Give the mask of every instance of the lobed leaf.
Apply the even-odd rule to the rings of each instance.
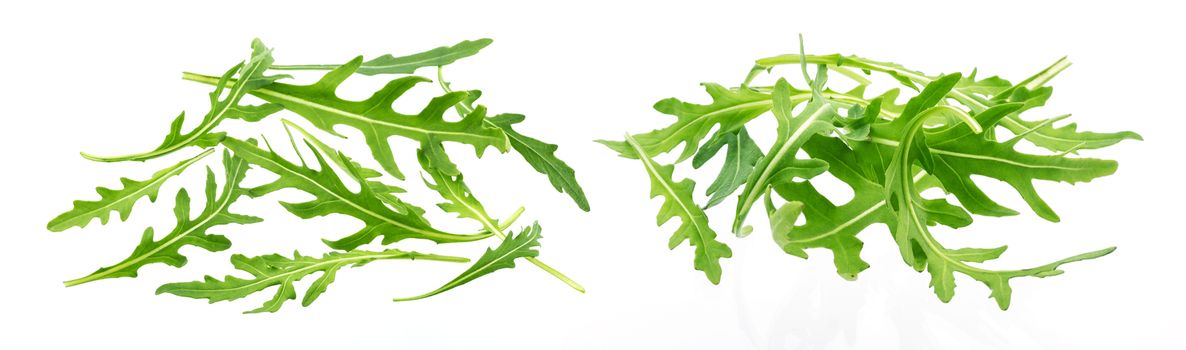
[[[716,234],[708,225],[708,218],[702,209],[693,202],[694,182],[687,179],[677,182],[672,179],[674,165],[657,165],[647,154],[644,148],[630,135],[626,135],[627,143],[635,149],[651,180],[651,198],[663,196],[664,200],[657,218],[657,225],[661,225],[674,217],[680,217],[681,223],[669,241],[669,248],[673,249],[683,242],[688,241],[695,249],[694,267],[698,270],[703,271],[713,284],[718,284],[722,273],[719,259],[732,257],[732,251],[727,245],[716,240]]]
[[[352,192],[330,167],[322,154],[309,145],[320,170],[316,170],[289,162],[270,149],[264,150],[250,143],[228,137],[223,144],[250,163],[279,175],[278,180],[250,189],[249,194],[255,198],[281,189],[290,188],[297,189],[314,196],[314,200],[298,203],[280,203],[291,213],[305,219],[332,214],[341,214],[351,216],[364,222],[364,228],[348,236],[325,243],[334,249],[351,250],[371,242],[381,236],[383,244],[388,244],[409,238],[425,239],[440,243],[465,242],[478,240],[489,237],[490,233],[468,234],[449,233],[433,228],[417,210],[395,211],[376,195],[371,186],[360,186],[359,192]],[[339,152],[335,157],[340,157],[343,163],[350,165],[350,161]],[[356,168],[348,167],[345,172],[358,176]]]
[[[171,125],[169,132],[163,142],[154,150],[142,153],[109,157],[81,154],[87,159],[104,162],[113,162],[133,160],[142,161],[169,154],[186,147],[194,146],[206,148],[216,145],[226,134],[212,131],[222,120],[229,118],[249,120],[258,120],[279,110],[273,106],[240,106],[239,102],[245,94],[287,76],[263,76],[264,72],[269,68],[272,62],[271,51],[257,38],[252,44],[253,53],[249,61],[235,65],[219,78],[212,77],[211,84],[215,86],[215,90],[209,94],[210,109],[196,128],[187,133],[181,133],[185,117],[184,112],[179,115]],[[232,83],[241,80],[244,84]]]
[[[95,218],[99,219],[101,224],[107,224],[112,211],[118,212],[121,221],[127,221],[135,204],[141,198],[148,197],[150,202],[155,202],[160,187],[170,178],[179,174],[191,165],[215,151],[211,148],[204,151],[196,156],[155,172],[150,178],[140,181],[132,180],[128,178],[121,178],[122,189],[113,189],[101,187],[96,188],[101,200],[95,201],[88,201],[76,200],[71,210],[61,214],[48,222],[47,229],[54,232],[60,232],[73,227],[83,228]]]
[[[279,286],[272,298],[259,307],[244,313],[277,312],[286,301],[297,299],[296,282],[309,275],[320,272],[322,273],[308,288],[301,302],[302,306],[308,306],[327,290],[328,285],[334,282],[337,273],[341,268],[349,266],[356,267],[378,260],[406,259],[411,260],[427,260],[453,262],[468,262],[465,258],[400,251],[395,249],[376,252],[367,251],[333,252],[327,253],[319,258],[301,255],[298,251],[290,258],[275,254],[252,257],[236,254],[231,259],[231,263],[236,269],[249,273],[251,278],[241,278],[227,275],[222,281],[207,275],[203,281],[164,284],[156,290],[156,294],[168,293],[184,297],[199,299],[207,299],[210,303],[240,299],[274,286]]]
[[[403,298],[395,298],[394,301],[405,301],[418,300],[439,294],[470,282],[476,279],[501,269],[515,268],[515,260],[521,258],[525,259],[538,257],[539,253],[537,248],[541,245],[538,241],[541,237],[541,227],[536,223],[524,229],[518,234],[511,233],[494,249],[488,249],[467,269],[458,276],[433,291],[416,296]]]
[[[223,164],[225,171],[225,183],[220,193],[216,195],[217,185],[215,181],[213,171],[208,168],[205,193],[206,197],[205,206],[197,217],[191,218],[190,198],[184,189],[180,190],[176,198],[175,213],[177,224],[167,235],[159,240],[155,240],[153,228],[147,228],[143,234],[140,242],[129,256],[115,265],[102,268],[87,276],[65,282],[66,287],[108,278],[127,277],[136,277],[140,268],[148,264],[162,263],[175,267],[180,267],[186,264],[187,258],[179,253],[179,249],[184,246],[191,245],[213,252],[225,250],[232,244],[225,236],[206,233],[209,228],[227,224],[248,224],[263,221],[260,218],[229,212],[230,205],[247,192],[239,186],[249,165],[241,158],[224,150],[223,155]]]
[[[355,73],[366,75],[391,74],[412,74],[418,69],[423,67],[442,66],[450,64],[459,59],[475,55],[482,49],[492,43],[491,39],[484,38],[472,41],[466,40],[451,46],[443,46],[419,53],[397,57],[387,54],[362,63]],[[338,69],[340,65],[315,64],[311,65],[281,65],[273,66],[272,69],[281,70],[329,70]]]

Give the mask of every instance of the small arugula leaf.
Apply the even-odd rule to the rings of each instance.
[[[444,121],[443,115],[446,111],[466,99],[468,94],[461,92],[449,93],[435,98],[417,115],[406,115],[393,111],[392,103],[416,84],[429,81],[423,77],[409,76],[393,80],[366,100],[352,101],[341,99],[335,94],[338,86],[361,67],[362,61],[360,57],[325,74],[322,79],[312,85],[293,85],[277,83],[251,91],[251,94],[271,103],[275,103],[303,117],[319,129],[337,136],[343,136],[332,129],[337,125],[348,125],[361,131],[375,158],[386,172],[403,180],[403,175],[396,164],[388,139],[394,136],[401,136],[421,142],[457,142],[472,145],[479,157],[487,147],[493,147],[504,153],[509,150],[507,137],[500,129],[486,125],[483,116],[469,115],[457,122]],[[210,84],[214,84],[217,78],[187,73],[184,79]]]
[[[664,201],[657,218],[657,225],[661,225],[674,217],[680,217],[681,223],[669,241],[669,248],[673,249],[686,240],[695,248],[694,268],[704,272],[712,284],[719,284],[722,271],[719,259],[732,257],[732,251],[727,245],[716,240],[716,234],[708,225],[708,219],[703,210],[694,203],[692,198],[695,184],[692,180],[674,181],[672,176],[674,165],[659,165],[652,160],[643,147],[631,135],[626,134],[626,143],[635,149],[634,154],[639,156],[651,180],[651,198],[663,196]]]
[[[250,273],[252,278],[246,279],[228,275],[222,281],[207,275],[203,281],[164,284],[156,290],[156,294],[167,293],[190,298],[207,299],[210,303],[240,299],[273,286],[279,286],[272,298],[259,307],[244,313],[277,312],[286,301],[297,299],[295,282],[309,275],[320,272],[320,276],[310,285],[301,303],[306,308],[326,291],[328,285],[334,281],[337,273],[342,267],[358,267],[377,260],[392,260],[396,259],[441,261],[448,262],[468,262],[466,258],[427,254],[390,249],[378,252],[364,251],[336,252],[326,253],[320,258],[301,255],[297,252],[290,258],[275,254],[252,257],[236,254],[232,256],[231,263],[236,269]]]
[[[792,90],[789,84],[783,78],[778,81],[773,92],[773,113],[778,121],[777,140],[770,152],[757,163],[747,180],[745,188],[740,195],[734,219],[733,233],[743,232],[743,223],[751,207],[768,188],[775,175],[787,169],[793,174],[798,174],[808,177],[822,170],[818,163],[809,163],[808,171],[794,170],[804,168],[804,162],[797,162],[795,156],[802,145],[814,135],[830,133],[834,128],[831,121],[836,115],[835,109],[819,93],[822,83],[826,80],[825,67],[821,66],[816,80],[820,85],[813,86],[814,96],[797,117],[792,113],[796,103],[790,97]]]
[[[356,73],[366,75],[391,74],[412,74],[416,70],[423,67],[440,66],[451,64],[457,60],[477,54],[480,50],[492,43],[491,39],[483,38],[483,39],[463,41],[452,46],[444,46],[420,53],[397,57],[387,54],[365,62],[360,65]],[[315,64],[313,65],[276,65],[271,69],[282,70],[331,70],[340,67],[340,65]]]
[[[513,215],[511,219],[501,224],[496,220],[490,217],[481,203],[473,194],[463,180],[463,175],[459,172],[455,175],[449,174],[437,167],[438,160],[427,156],[425,149],[418,150],[418,156],[421,166],[431,179],[424,179],[426,186],[438,192],[447,202],[438,204],[438,207],[447,212],[455,213],[462,218],[468,218],[479,222],[485,229],[501,239],[509,241],[508,234],[503,232],[523,209],[521,209]],[[557,278],[579,292],[585,292],[584,287],[562,273],[532,256],[523,257],[541,269]]]
[[[458,276],[435,290],[417,296],[392,299],[396,302],[422,299],[439,294],[470,282],[476,279],[501,269],[515,268],[515,259],[523,258],[528,259],[538,257],[539,253],[538,249],[541,236],[541,229],[537,222],[524,229],[519,234],[509,233],[506,238],[494,249],[488,249],[467,269]]]
[[[213,171],[208,168],[205,192],[206,197],[205,206],[195,219],[190,217],[190,198],[184,189],[180,190],[176,198],[175,213],[177,224],[172,231],[160,240],[155,240],[153,228],[147,228],[143,234],[140,242],[128,258],[114,265],[102,268],[87,276],[64,282],[67,287],[107,278],[128,277],[136,277],[139,268],[149,264],[162,263],[175,267],[180,267],[186,264],[187,260],[178,250],[183,246],[192,245],[214,252],[228,249],[232,243],[222,235],[207,234],[207,230],[215,226],[230,224],[248,224],[263,221],[260,218],[229,212],[230,205],[247,192],[239,186],[249,165],[242,159],[224,150],[223,155],[223,164],[225,171],[225,183],[220,193],[216,195],[217,187]]]
[[[511,147],[536,171],[547,176],[551,184],[557,191],[568,194],[581,210],[588,212],[590,207],[583,190],[575,178],[575,171],[566,163],[555,155],[558,146],[522,134],[513,129],[513,125],[523,121],[525,117],[519,114],[500,114],[487,119],[487,122],[501,129],[509,139]]]
[[[270,149],[265,150],[247,142],[228,137],[223,144],[250,163],[279,175],[276,181],[250,189],[249,196],[258,197],[286,188],[298,189],[314,196],[313,200],[300,203],[280,203],[290,212],[304,219],[332,214],[341,214],[354,217],[366,224],[362,229],[344,238],[325,242],[333,249],[352,250],[381,236],[385,245],[409,238],[427,239],[438,243],[467,242],[489,237],[490,233],[470,234],[452,234],[433,228],[419,212],[413,211],[398,212],[390,208],[375,194],[371,186],[360,186],[359,192],[352,192],[330,167],[324,156],[309,144],[309,149],[314,154],[320,170],[314,170],[306,166],[291,163]],[[346,172],[358,177],[357,170],[347,166]],[[343,163],[350,165],[348,158],[342,158]],[[330,156],[344,157],[341,153]]]
[[[140,198],[148,197],[150,202],[155,202],[160,187],[170,178],[179,174],[191,165],[215,151],[211,148],[206,150],[194,157],[158,171],[146,180],[138,181],[127,178],[119,179],[124,188],[118,190],[101,187],[96,189],[101,198],[97,201],[75,201],[73,209],[61,214],[48,222],[47,227],[50,231],[60,232],[73,227],[84,227],[95,218],[99,219],[101,224],[107,224],[112,211],[118,212],[121,221],[127,221],[135,204]]]
[[[769,95],[748,89],[731,90],[718,84],[704,83],[704,87],[713,100],[710,104],[702,105],[685,102],[672,98],[662,100],[654,105],[654,109],[665,114],[674,116],[678,119],[670,126],[634,136],[642,151],[641,155],[652,157],[669,151],[684,143],[684,149],[676,162],[681,162],[694,154],[700,141],[714,126],[720,125],[719,130],[731,131],[743,125],[748,121],[770,110],[772,105]],[[640,158],[640,154],[625,141],[597,141],[616,151],[623,157],[634,159]]]
[[[707,189],[705,194],[711,197],[703,207],[706,209],[716,205],[722,201],[744,184],[763,155],[761,150],[755,142],[750,138],[746,129],[742,127],[732,132],[724,133],[719,132],[702,146],[693,159],[693,167],[698,168],[709,158],[715,155],[722,146],[728,146],[728,150],[722,167],[717,177]]]
[[[271,51],[257,38],[252,44],[253,53],[249,61],[237,64],[219,78],[212,77],[211,85],[215,85],[215,90],[209,94],[210,109],[196,128],[185,134],[180,133],[186,116],[183,112],[174,120],[164,141],[154,150],[143,153],[111,157],[95,156],[82,152],[83,157],[94,161],[113,162],[133,160],[142,161],[166,155],[186,147],[195,146],[206,148],[217,144],[226,134],[211,132],[222,120],[229,118],[251,120],[257,120],[280,109],[272,107],[254,106],[239,106],[240,99],[253,90],[287,76],[264,76],[263,74],[272,63]],[[231,84],[232,76],[237,76],[239,82],[244,80],[245,84]]]
[[[480,222],[484,227],[493,228],[497,226],[486,211],[482,203],[478,201],[463,180],[464,176],[459,172],[451,174],[440,167],[441,159],[429,156],[430,152],[422,148],[418,152],[418,159],[422,167],[432,180],[423,179],[426,186],[441,195],[447,202],[438,204],[438,207],[444,211],[457,214],[461,218],[467,218]],[[446,156],[443,162],[451,165]]]

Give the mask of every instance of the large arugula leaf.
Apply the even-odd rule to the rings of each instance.
[[[515,260],[520,258],[533,259],[539,256],[538,248],[540,245],[541,227],[536,223],[524,229],[519,234],[509,233],[503,241],[494,249],[487,249],[477,261],[471,266],[456,277],[433,291],[413,297],[395,298],[394,301],[408,301],[422,299],[436,295],[472,281],[500,269],[515,268]]]
[[[73,227],[83,228],[93,219],[98,218],[101,224],[106,224],[112,211],[118,212],[121,221],[127,221],[135,204],[140,198],[148,197],[150,202],[155,202],[160,187],[170,178],[179,174],[191,165],[215,151],[212,147],[195,156],[158,171],[146,180],[138,181],[127,178],[119,179],[124,188],[118,190],[101,187],[96,189],[101,198],[96,201],[87,201],[79,200],[75,201],[73,209],[61,214],[48,222],[47,227],[50,231],[60,232]]]
[[[796,155],[803,144],[814,135],[830,133],[834,128],[831,122],[836,115],[835,110],[820,93],[822,85],[826,79],[825,68],[821,66],[813,86],[814,96],[797,117],[793,112],[796,102],[791,99],[791,87],[783,78],[778,81],[773,92],[773,113],[778,121],[777,140],[767,155],[758,161],[746,182],[745,188],[740,195],[733,223],[733,232],[739,234],[746,232],[743,228],[744,221],[751,207],[768,190],[770,183],[778,181],[788,181],[792,178],[811,178],[827,169],[827,164],[821,161],[796,159]]]
[[[492,39],[484,38],[483,39],[463,41],[452,46],[444,46],[420,53],[397,57],[387,54],[362,63],[355,73],[367,75],[390,74],[412,74],[416,69],[424,67],[441,66],[453,63],[457,60],[477,54],[480,50],[492,43]],[[315,64],[311,65],[276,65],[271,69],[282,70],[332,70],[340,67],[340,65],[324,64]]]
[[[308,288],[301,302],[302,306],[308,306],[326,291],[328,285],[335,281],[337,272],[344,267],[358,267],[377,260],[392,260],[396,259],[441,261],[450,262],[468,262],[466,258],[401,251],[394,249],[375,252],[358,250],[347,252],[329,252],[319,258],[301,255],[296,251],[291,259],[277,254],[249,257],[238,254],[232,256],[231,263],[237,269],[249,273],[251,278],[246,279],[228,275],[222,281],[207,275],[203,281],[164,284],[156,290],[157,294],[167,293],[190,298],[207,299],[210,303],[240,299],[273,286],[279,286],[272,298],[259,307],[244,313],[277,312],[286,301],[297,299],[295,282],[309,275],[320,272],[321,274]]]
[[[215,90],[209,94],[210,109],[196,128],[187,133],[181,133],[185,117],[184,111],[172,123],[168,134],[162,143],[155,149],[149,152],[112,157],[98,156],[82,153],[83,157],[94,161],[113,162],[133,160],[142,161],[166,155],[186,147],[193,146],[206,148],[216,145],[226,134],[212,131],[222,120],[229,118],[252,120],[258,120],[279,110],[276,106],[240,106],[239,102],[246,94],[285,76],[267,76],[263,75],[272,63],[271,51],[259,39],[255,39],[252,44],[253,53],[249,61],[235,65],[219,78],[212,77],[211,84],[215,86]],[[241,80],[243,84],[233,83]]]
[[[336,96],[337,87],[363,64],[360,56],[349,62],[325,74],[318,82],[308,85],[293,85],[278,83],[252,90],[251,94],[269,102],[278,104],[306,119],[315,126],[330,134],[341,136],[332,129],[337,125],[348,125],[361,131],[371,149],[373,157],[378,161],[384,170],[402,180],[403,175],[396,164],[388,139],[393,136],[402,136],[422,143],[457,142],[472,145],[480,157],[486,147],[493,147],[502,152],[509,151],[509,146],[506,135],[499,129],[485,124],[483,116],[469,115],[457,122],[444,121],[442,114],[468,97],[464,92],[449,93],[435,98],[417,115],[405,115],[394,111],[391,104],[416,84],[429,81],[423,77],[409,76],[393,80],[370,97],[361,101],[348,101]],[[186,72],[184,79],[210,84],[215,83],[215,78]]]
[[[426,211],[414,205],[398,198],[395,194],[407,192],[403,188],[385,183],[378,180],[382,175],[379,171],[367,168],[339,151],[329,146],[300,126],[285,119],[281,120],[287,129],[295,130],[307,141],[323,154],[332,155],[326,158],[340,169],[355,169],[355,171],[347,171],[347,175],[351,176],[356,181],[368,187],[374,195],[384,202],[398,213],[404,213],[409,210],[417,215],[423,215]],[[299,149],[290,134],[290,140],[296,154],[300,157]]]
[[[1062,274],[1059,268],[1062,264],[1095,258],[1109,254],[1115,248],[1108,248],[1078,255],[1033,268],[1016,270],[990,270],[967,265],[997,258],[1005,251],[1005,247],[985,249],[979,248],[965,248],[953,250],[944,247],[932,236],[927,227],[928,216],[911,176],[916,162],[928,172],[938,165],[932,160],[927,160],[929,153],[922,129],[927,118],[942,114],[953,114],[959,117],[964,111],[946,106],[934,106],[938,100],[934,95],[944,96],[955,84],[948,84],[951,76],[945,76],[928,85],[921,94],[908,104],[908,112],[901,115],[906,127],[886,174],[886,196],[891,208],[897,214],[898,224],[894,234],[903,258],[918,271],[928,270],[932,277],[931,285],[942,302],[947,302],[953,297],[955,288],[954,273],[959,272],[983,283],[992,290],[991,296],[995,299],[1001,309],[1008,309],[1011,299],[1011,288],[1008,283],[1014,277],[1046,277]],[[999,119],[1023,106],[1019,102],[995,106],[980,113],[988,116],[983,119]],[[975,133],[980,131],[979,122],[963,113],[962,118]]]
[[[246,190],[239,186],[249,165],[241,158],[224,150],[223,155],[223,164],[225,171],[224,185],[220,193],[216,195],[217,186],[213,171],[208,168],[205,192],[206,198],[204,209],[194,218],[190,217],[190,198],[184,189],[180,190],[176,198],[175,213],[177,224],[166,236],[159,240],[155,240],[153,228],[148,227],[143,234],[140,242],[129,257],[114,265],[102,268],[87,276],[64,282],[67,287],[107,278],[128,277],[136,277],[139,268],[149,264],[162,263],[179,268],[187,263],[187,258],[178,252],[181,247],[188,245],[196,246],[212,252],[224,250],[230,247],[230,241],[222,235],[208,234],[207,230],[215,226],[230,224],[246,224],[260,222],[260,218],[230,212],[229,208],[240,196],[246,194]]]
[[[703,271],[713,284],[719,284],[722,272],[719,259],[732,257],[732,251],[727,245],[716,240],[716,233],[709,227],[707,216],[701,208],[694,203],[693,198],[695,183],[689,179],[677,182],[673,178],[674,165],[659,165],[652,160],[642,145],[637,142],[632,135],[626,134],[626,143],[633,148],[651,180],[651,198],[663,196],[664,200],[657,217],[657,225],[661,225],[674,217],[680,217],[681,223],[669,240],[669,248],[673,249],[683,242],[688,241],[695,249],[694,266],[697,270]]]
[[[385,245],[407,238],[419,238],[441,243],[464,242],[479,240],[488,237],[490,233],[470,234],[452,234],[433,228],[419,211],[398,212],[389,207],[375,194],[370,186],[361,186],[358,192],[351,191],[331,168],[324,156],[310,144],[309,149],[314,155],[320,171],[301,165],[291,163],[270,149],[264,150],[248,142],[228,137],[223,141],[224,145],[249,162],[280,176],[273,182],[250,189],[249,195],[257,197],[286,188],[298,189],[314,196],[313,200],[300,203],[280,203],[290,212],[302,218],[309,218],[333,214],[349,215],[362,221],[365,226],[360,230],[343,238],[325,242],[334,249],[352,250],[381,236]],[[359,176],[353,166],[348,166],[345,171],[353,176]],[[350,165],[348,158],[342,158],[345,164]],[[345,157],[340,153],[330,157]]]
[[[880,182],[884,172],[884,163],[879,168],[880,158],[873,152],[853,152],[838,138],[813,138],[804,145],[803,150],[813,158],[828,162],[828,172],[849,186],[854,194],[852,199],[839,206],[825,197],[812,183],[787,181],[776,183],[771,187],[788,203],[776,210],[767,197],[767,212],[772,222],[772,232],[775,242],[788,254],[803,258],[808,258],[806,249],[823,248],[831,250],[838,274],[852,281],[862,271],[870,266],[859,257],[864,244],[855,236],[871,225],[881,223],[893,230],[896,225],[896,217],[886,205],[884,190]],[[972,220],[964,210],[941,199],[924,201],[925,208],[932,213],[930,225],[941,224],[956,228],[969,225]],[[793,226],[800,213],[805,217],[805,224],[798,226]],[[924,179],[926,175],[921,173],[912,178],[916,182]],[[782,227],[775,227],[777,221]]]

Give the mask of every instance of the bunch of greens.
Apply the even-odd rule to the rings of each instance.
[[[1133,132],[1097,133],[1078,131],[1075,124],[1054,127],[1064,116],[1035,120],[1023,119],[1020,114],[1044,105],[1053,90],[1046,84],[1070,64],[1065,58],[1017,84],[996,76],[977,80],[976,73],[933,76],[890,63],[843,55],[805,55],[801,43],[799,53],[760,59],[739,88],[704,83],[712,103],[696,104],[671,98],[657,102],[653,108],[676,119],[669,126],[616,141],[599,141],[624,157],[641,160],[651,181],[651,197],[665,197],[657,219],[660,225],[676,216],[682,221],[668,244],[673,249],[686,240],[694,247],[694,267],[704,272],[712,283],[720,283],[722,259],[733,255],[710,226],[705,211],[738,192],[731,229],[740,238],[752,232],[744,221],[755,205],[765,209],[774,241],[788,254],[806,259],[808,248],[830,249],[838,274],[850,281],[869,266],[860,256],[863,243],[856,235],[875,224],[887,225],[905,262],[918,272],[929,271],[934,292],[945,303],[953,297],[956,272],[986,284],[1000,307],[1005,310],[1010,304],[1010,280],[1017,277],[1046,277],[1061,274],[1061,264],[1105,256],[1115,248],[1092,251],[1032,268],[994,271],[978,264],[1000,257],[1007,247],[948,249],[931,232],[930,226],[966,227],[972,223],[972,214],[1000,217],[1019,213],[996,202],[972,180],[973,174],[1009,183],[1037,215],[1052,222],[1060,218],[1037,193],[1033,181],[1084,182],[1114,173],[1118,165],[1115,161],[1071,156],[1078,151],[1106,147],[1127,139],[1141,139]],[[726,147],[722,170],[705,192],[708,199],[702,203],[694,201],[694,181],[673,178],[674,164],[661,164],[652,158],[670,152],[684,144],[674,163],[690,160],[693,168],[699,168]],[[749,136],[746,124],[770,111],[777,123],[775,142],[764,150]],[[806,87],[799,89],[781,78],[771,86],[752,85],[755,78],[782,65],[799,65]],[[833,203],[811,181],[826,172],[851,188],[854,195],[847,203]],[[838,91],[827,88],[829,73],[839,74],[855,82],[855,88]],[[873,76],[884,76],[900,85],[870,97]],[[1039,154],[1024,153],[1015,148],[1022,141],[1050,151]],[[918,92],[903,105],[897,102],[902,87]]]
[[[207,232],[216,225],[260,223],[261,218],[230,212],[230,206],[243,196],[258,197],[290,187],[315,197],[302,203],[279,203],[289,212],[303,219],[335,214],[349,215],[365,223],[362,230],[325,242],[333,250],[320,256],[300,255],[233,256],[230,263],[246,275],[162,285],[156,292],[217,301],[238,299],[277,285],[273,298],[252,312],[273,312],[298,295],[293,283],[307,276],[320,272],[303,295],[302,304],[307,306],[323,293],[342,267],[363,265],[378,260],[405,259],[465,263],[470,259],[386,248],[376,251],[358,249],[378,239],[384,247],[408,238],[444,243],[480,242],[493,236],[502,241],[476,259],[468,269],[436,290],[417,296],[394,300],[413,300],[433,296],[500,269],[513,268],[517,259],[524,259],[583,293],[580,285],[538,259],[541,233],[539,224],[526,225],[516,233],[508,230],[524,208],[499,221],[491,216],[463,180],[463,175],[443,148],[444,141],[471,145],[479,156],[490,147],[504,153],[514,150],[535,170],[545,175],[556,190],[567,193],[582,210],[590,209],[572,168],[555,156],[556,146],[516,132],[515,125],[525,119],[519,114],[488,115],[486,107],[474,104],[480,91],[452,91],[441,75],[441,67],[472,55],[491,43],[487,38],[400,57],[385,55],[365,62],[359,57],[341,65],[273,65],[272,51],[256,39],[251,57],[216,77],[185,72],[184,79],[214,86],[209,96],[210,109],[193,131],[182,133],[184,114],[176,118],[162,144],[151,151],[123,156],[106,157],[83,154],[88,159],[104,162],[145,161],[167,157],[189,157],[142,180],[121,179],[122,189],[98,188],[100,200],[74,202],[74,208],[49,221],[47,228],[54,232],[85,226],[95,218],[105,225],[113,211],[126,221],[137,201],[145,196],[152,202],[165,182],[221,148],[223,179],[221,189],[208,166],[204,207],[194,216],[187,191],[183,189],[176,194],[176,226],[161,238],[149,227],[127,258],[84,277],[64,282],[69,286],[115,277],[135,277],[142,266],[158,263],[181,267],[188,261],[178,250],[187,244],[213,252],[227,250],[232,244],[226,236]],[[395,135],[419,142],[418,161],[426,186],[441,195],[440,209],[480,223],[481,230],[475,233],[447,232],[427,221],[424,210],[400,198],[403,189],[383,181],[387,176],[405,180],[387,140]],[[282,111],[292,112],[327,134],[343,138],[333,128],[342,124],[362,131],[374,159],[386,173],[364,167],[294,123],[271,116]],[[239,139],[216,130],[225,119],[283,124],[298,160],[287,159],[277,154],[267,140]],[[435,67],[442,94],[432,99],[416,116],[393,111],[392,104],[412,87],[432,80],[412,74],[421,67]],[[400,75],[363,101],[340,99],[335,91],[342,82],[354,75]],[[292,85],[280,81],[291,77],[267,73],[279,70],[328,70],[321,79],[311,85]],[[276,181],[247,189],[240,185],[251,166],[278,175]],[[452,109],[461,116],[460,121],[446,121],[443,116]],[[249,94],[265,101],[256,105],[245,104],[243,98]],[[351,181],[360,185],[357,191],[346,186]],[[314,156],[308,161],[302,154],[302,149]],[[334,168],[350,177],[344,180]],[[295,130],[302,142],[292,136]]]

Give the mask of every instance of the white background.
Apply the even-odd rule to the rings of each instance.
[[[462,2],[373,3],[215,2],[187,5],[45,1],[0,7],[0,93],[4,120],[0,255],[0,348],[217,348],[526,349],[901,349],[1178,348],[1186,346],[1186,304],[1181,273],[1182,141],[1182,11],[1154,1],[1050,3],[1012,0],[958,6],[944,2],[876,3],[792,3],[600,1],[583,4]],[[936,231],[950,246],[1010,244],[1010,251],[994,266],[1019,267],[1110,245],[1120,249],[1105,258],[1066,266],[1062,277],[1015,280],[1013,308],[1002,313],[981,284],[961,276],[954,301],[942,305],[927,287],[929,277],[905,267],[882,226],[861,234],[870,268],[854,283],[836,277],[826,250],[805,261],[781,253],[770,240],[763,220],[751,219],[757,230],[750,238],[722,237],[735,250],[717,287],[691,268],[691,248],[665,249],[673,225],[654,227],[658,199],[651,201],[643,168],[590,141],[663,126],[667,119],[649,107],[665,96],[707,102],[698,82],[738,83],[756,58],[797,51],[797,33],[805,33],[809,53],[849,53],[902,63],[933,73],[979,69],[1017,81],[1066,54],[1075,64],[1054,81],[1055,97],[1035,117],[1071,113],[1084,130],[1135,130],[1147,139],[1084,154],[1121,161],[1117,174],[1086,184],[1039,183],[1039,189],[1064,220],[1056,225],[1037,218],[1006,185],[982,182],[1000,201],[1024,213],[1005,219],[980,218],[968,229]],[[392,303],[388,299],[428,291],[465,267],[428,262],[384,262],[342,271],[327,293],[308,309],[291,301],[277,314],[242,315],[271,296],[270,291],[239,301],[214,304],[152,292],[159,284],[230,273],[229,255],[324,251],[318,239],[342,237],[360,224],[343,216],[302,221],[282,211],[275,201],[306,198],[295,190],[237,204],[234,210],[267,218],[261,225],[217,227],[236,244],[229,251],[210,253],[189,246],[181,251],[192,259],[183,269],[154,265],[141,270],[141,278],[105,280],[67,289],[59,283],[123,259],[148,224],[163,232],[172,226],[172,198],[180,186],[199,194],[203,174],[198,166],[165,186],[156,204],[140,201],[129,222],[50,233],[44,224],[78,199],[94,199],[94,186],[116,186],[121,175],[140,179],[178,160],[180,155],[145,163],[99,164],[79,158],[77,151],[111,154],[148,150],[159,142],[173,116],[184,108],[196,119],[205,112],[207,87],[178,79],[184,70],[216,75],[246,56],[253,36],[274,47],[278,64],[345,62],[354,55],[407,54],[467,39],[490,37],[496,42],[478,55],[453,64],[446,72],[457,88],[480,88],[492,110],[527,114],[521,131],[561,145],[559,156],[573,164],[594,211],[583,213],[514,155],[489,154],[478,160],[468,148],[450,144],[472,187],[496,217],[527,205],[523,224],[538,219],[545,229],[541,258],[584,284],[590,291],[582,296],[529,265],[499,272],[439,296],[418,302]],[[236,136],[283,135],[276,117],[259,124],[223,123]],[[359,77],[346,82],[341,95],[360,100],[385,79]],[[401,248],[478,256],[483,246],[445,247],[407,241]],[[361,159],[368,155],[356,130],[341,128],[352,140],[328,139]],[[437,90],[427,84],[396,109],[415,112]],[[415,170],[413,143],[395,142],[398,162]],[[700,172],[677,171],[677,177],[696,177],[703,191],[720,160]],[[727,232],[728,208],[710,212],[718,232]],[[432,218],[461,230],[475,227],[436,212]],[[427,207],[437,199],[420,189],[409,199]],[[262,184],[270,175],[253,170],[249,182]],[[309,82],[317,74],[301,74],[296,81]]]

